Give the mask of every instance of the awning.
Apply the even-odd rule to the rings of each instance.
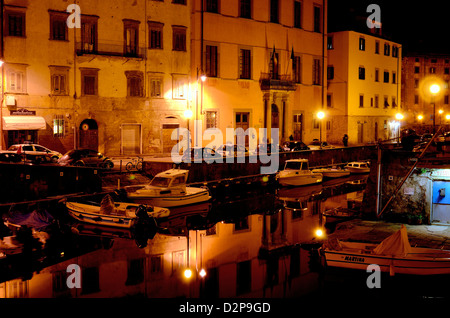
[[[46,129],[46,122],[44,118],[39,116],[3,116],[3,120],[2,125],[3,123],[3,130],[37,130]]]

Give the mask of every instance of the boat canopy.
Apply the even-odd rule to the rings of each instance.
[[[373,250],[374,253],[380,255],[404,256],[411,252],[411,246],[408,239],[407,231],[406,227],[402,224],[400,229],[396,232],[385,239]]]

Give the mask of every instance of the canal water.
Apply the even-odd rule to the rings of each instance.
[[[358,207],[363,197],[367,175],[339,179],[312,186],[280,189],[264,182],[254,187],[232,189],[219,198],[216,194],[211,202],[192,206],[172,209],[170,217],[159,222],[158,232],[141,232],[130,230],[119,230],[78,223],[71,219],[60,204],[38,210],[41,216],[48,212],[53,221],[39,232],[41,240],[39,252],[29,250],[6,261],[0,259],[0,298],[90,298],[207,299],[251,298],[312,300],[344,297],[368,297],[382,299],[403,296],[421,299],[438,299],[446,295],[448,278],[430,279],[381,276],[381,288],[369,288],[367,284],[369,273],[340,270],[323,267],[317,251],[320,240],[315,233],[319,228],[326,233],[333,232],[333,227],[323,221],[322,212],[335,207]],[[185,277],[185,269],[191,269],[191,277]]]

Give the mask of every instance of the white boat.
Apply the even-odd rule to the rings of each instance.
[[[138,209],[141,207],[145,208],[147,213],[150,218],[159,218],[168,217],[170,214],[170,210],[166,208],[150,206],[146,206],[132,203],[120,202],[114,202],[108,194],[100,204],[93,202],[80,202],[66,201],[65,204],[69,214],[78,221],[104,226],[109,226],[119,228],[131,228],[136,222]]]
[[[312,172],[309,168],[309,163],[307,159],[293,159],[289,160],[286,160],[284,170],[277,172],[277,179],[280,184],[284,186],[300,186],[314,184],[322,182],[324,176],[320,173],[316,173]]]
[[[326,224],[327,223],[340,222],[355,218],[359,215],[359,212],[355,210],[342,207],[335,207],[337,208],[333,208],[325,210],[322,214],[323,218]]]
[[[329,167],[331,168],[325,168],[315,169],[311,170],[316,173],[322,173],[323,177],[328,178],[336,178],[348,176],[350,175],[350,170],[346,169],[348,168],[342,168],[344,169],[333,167]]]
[[[402,228],[384,240],[379,244],[373,244],[354,242],[341,242],[337,240],[330,240],[323,245],[321,249],[325,257],[327,267],[328,266],[363,270],[367,270],[368,266],[372,264],[379,266],[382,272],[388,272],[392,275],[396,274],[425,275],[450,274],[450,251],[438,249],[411,247],[409,243],[405,226],[402,224]]]
[[[207,201],[211,198],[209,191],[205,188],[190,187],[186,186],[189,171],[180,169],[170,169],[168,170],[157,174],[148,185],[134,191],[127,192],[127,198],[136,203],[148,204],[161,207],[171,207],[195,204]]]
[[[363,173],[368,173],[370,172],[370,168],[368,163],[366,162],[350,162],[344,167],[347,169],[353,174],[356,173],[365,174]]]

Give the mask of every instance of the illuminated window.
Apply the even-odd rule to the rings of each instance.
[[[217,128],[217,118],[218,116],[217,111],[206,111],[206,128]]]
[[[187,75],[174,74],[172,80],[173,84],[172,93],[173,99],[186,99],[187,95],[187,88],[188,80]]]
[[[361,37],[359,39],[359,50],[364,51],[365,51],[365,38]]]
[[[65,127],[65,123],[64,116],[62,115],[55,115],[53,121],[53,136],[56,137],[64,137]]]

